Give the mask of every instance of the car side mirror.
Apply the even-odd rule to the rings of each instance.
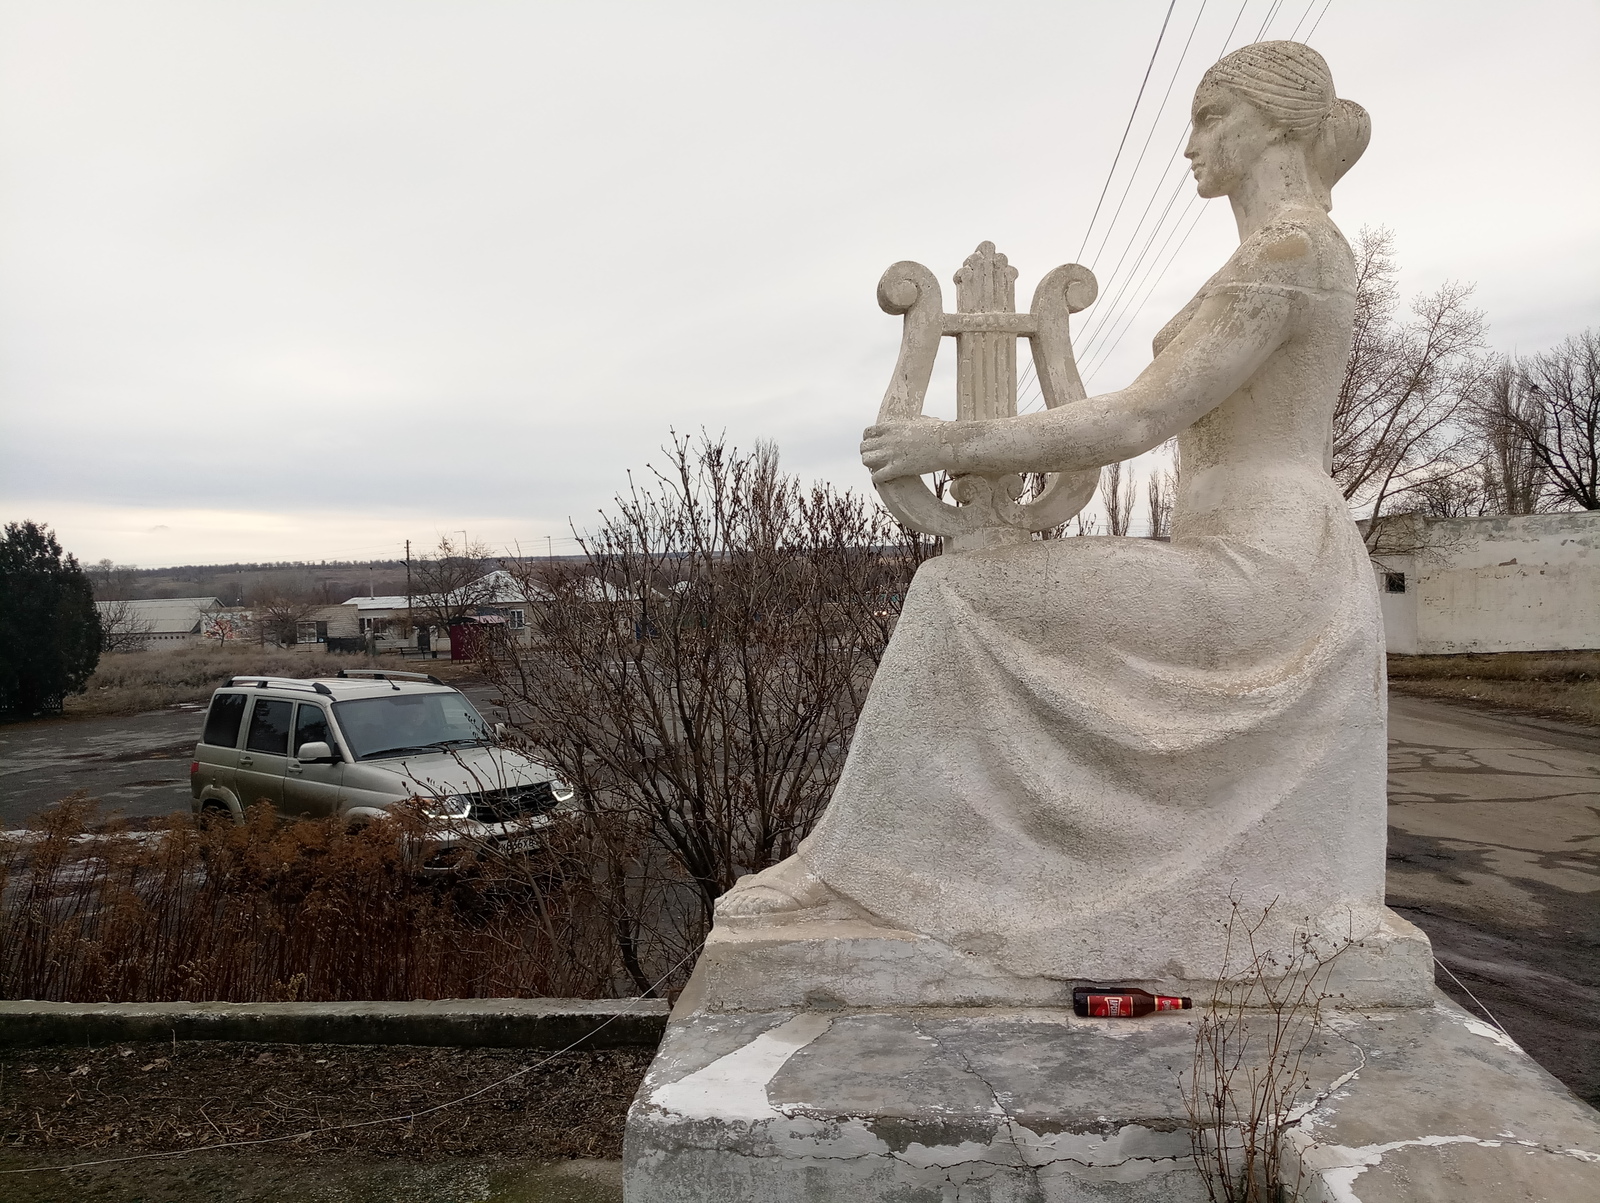
[[[302,763],[330,763],[338,759],[328,743],[321,741],[311,741],[301,745],[296,758]]]
[[[494,735],[499,739],[504,739],[507,734],[507,725],[501,721],[494,724]]]

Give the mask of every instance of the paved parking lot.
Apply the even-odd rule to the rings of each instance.
[[[80,789],[129,818],[153,817],[190,809],[189,767],[202,724],[204,704],[187,704],[136,716],[86,719],[50,719],[0,726],[0,829],[14,829],[48,806]],[[488,703],[494,693],[484,686],[466,685],[461,688],[490,722],[505,716]]]

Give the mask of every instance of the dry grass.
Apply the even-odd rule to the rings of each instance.
[[[0,1052],[0,1147],[33,1150],[41,1163],[91,1159],[96,1154],[178,1150],[225,1140],[267,1139],[420,1110],[458,1098],[548,1055],[531,1050],[183,1042],[137,1043],[92,1048],[46,1047]],[[620,1156],[625,1112],[654,1050],[617,1049],[568,1052],[470,1102],[412,1120],[323,1134],[283,1146],[302,1156],[327,1151],[405,1158],[499,1154],[555,1158]]]
[[[1600,725],[1600,651],[1569,651],[1423,656],[1389,655],[1388,662],[1389,680],[1397,692],[1409,695],[1467,702],[1488,707],[1514,710]]]
[[[50,808],[39,830],[0,841],[0,997],[66,1001],[148,1001],[395,1000],[460,997],[593,997],[610,993],[616,954],[586,878],[581,835],[556,827],[541,852],[514,857],[488,856],[449,876],[423,875],[417,868],[427,849],[405,818],[351,832],[336,820],[279,825],[267,807],[254,808],[246,826],[213,820],[201,826],[176,815],[139,834],[102,820],[94,804],[79,799]]]
[[[66,698],[63,712],[70,718],[144,713],[181,703],[205,702],[227,676],[257,673],[296,677],[337,674],[340,669],[377,667],[390,670],[430,673],[450,682],[473,676],[473,665],[445,660],[404,660],[389,655],[376,662],[365,656],[240,644],[225,647],[212,644],[143,652],[104,654],[86,685],[86,693]]]

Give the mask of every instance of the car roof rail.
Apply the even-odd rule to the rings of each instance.
[[[322,695],[332,697],[332,691],[320,681],[307,681],[298,679],[274,677],[267,675],[251,675],[243,677],[229,676],[221,687],[226,688],[238,685],[253,685],[257,688],[298,688],[310,690]]]
[[[341,668],[337,675],[340,678],[352,678],[363,677],[380,680],[388,680],[392,678],[419,680],[442,686],[447,684],[434,675],[421,673],[387,670],[361,669],[349,669]]]

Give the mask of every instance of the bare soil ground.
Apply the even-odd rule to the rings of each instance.
[[[279,1197],[306,1198],[303,1182],[364,1165],[383,1178],[409,1166],[413,1178],[447,1183],[424,1198],[492,1199],[492,1190],[451,1193],[447,1168],[474,1166],[469,1178],[572,1159],[618,1159],[626,1111],[654,1051],[646,1049],[577,1051],[555,1056],[528,1050],[363,1046],[243,1044],[204,1041],[124,1044],[95,1048],[51,1047],[0,1052],[0,1170],[76,1164],[244,1141],[294,1139],[199,1155],[212,1180],[256,1163],[303,1185]],[[182,1184],[190,1158],[141,1160],[62,1173],[0,1174],[0,1197],[8,1200],[217,1198],[198,1183]],[[467,1102],[413,1118],[338,1130],[340,1125],[407,1116],[472,1093],[530,1064],[536,1068]],[[510,1197],[561,1198],[548,1192]]]
[[[1388,659],[1389,679],[1393,691],[1407,695],[1461,702],[1483,709],[1507,710],[1559,718],[1600,726],[1600,651],[1572,651],[1418,656],[1389,655]]]

